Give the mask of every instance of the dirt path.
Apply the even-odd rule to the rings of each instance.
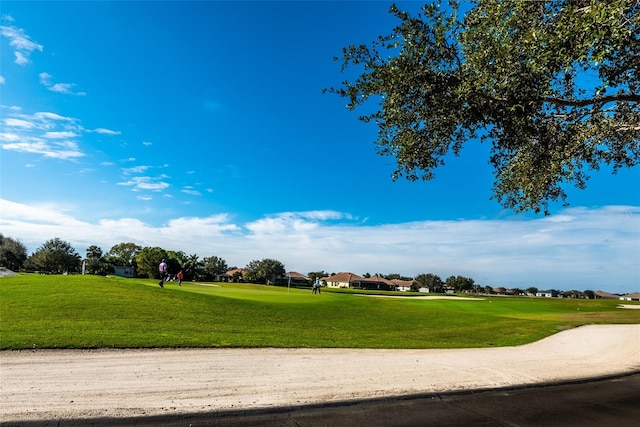
[[[640,325],[592,325],[565,331],[535,343],[518,347],[448,350],[273,349],[229,349],[60,351],[52,350],[0,352],[0,421],[135,416],[298,405],[386,396],[544,383],[618,374],[640,370]]]

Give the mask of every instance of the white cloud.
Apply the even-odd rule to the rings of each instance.
[[[49,112],[38,112],[34,114],[34,117],[40,120],[48,120],[61,121],[74,122],[77,120],[76,119],[69,117],[62,116],[55,113]]]
[[[200,191],[196,190],[193,187],[189,186],[185,186],[181,191],[181,192],[194,196],[201,196],[202,194]]]
[[[66,141],[59,143],[48,143],[44,141],[35,139],[31,139],[28,141],[2,144],[2,148],[6,150],[34,154],[38,154],[48,158],[53,158],[65,160],[73,159],[83,157],[85,154],[80,151],[75,143],[70,141]]]
[[[76,119],[62,116],[49,112],[38,112],[32,115],[20,113],[20,109],[11,109],[6,114],[8,117],[3,118],[3,125],[10,127],[16,127],[26,129],[32,129],[47,130],[56,128],[58,126],[63,126],[77,128]]]
[[[0,140],[2,149],[7,150],[40,155],[49,158],[68,160],[76,159],[85,156],[75,139],[78,135],[79,126],[76,119],[62,116],[49,112],[38,112],[32,115],[24,114],[14,109],[8,109],[7,117],[3,118],[3,124],[11,131],[0,133]]]
[[[73,138],[77,136],[77,134],[73,132],[69,131],[59,131],[57,132],[46,132],[43,136],[44,138],[51,139],[58,139]]]
[[[41,85],[47,86],[51,85],[52,75],[46,72],[43,72],[39,74],[39,80]]]
[[[20,136],[16,134],[10,133],[0,133],[0,141],[9,142],[14,142],[20,140]]]
[[[4,125],[8,127],[18,127],[28,129],[32,128],[36,125],[30,121],[21,119],[11,118],[4,118],[3,121]]]
[[[49,90],[53,92],[64,94],[79,96],[84,96],[87,94],[82,91],[77,91],[77,92],[73,90],[77,85],[73,83],[53,83],[53,77],[50,73],[43,72],[39,74],[40,83],[44,86]]]
[[[89,132],[93,132],[101,134],[112,135],[120,135],[121,133],[120,131],[116,131],[104,128],[97,128],[92,131],[87,131]]]
[[[0,76],[0,84],[5,84],[5,80],[4,76]]]
[[[147,172],[146,171],[151,168],[151,166],[143,165],[139,165],[141,166],[137,166],[128,168],[123,168],[122,170],[125,175],[135,174]]]
[[[19,239],[32,251],[46,240],[57,236],[68,241],[80,252],[95,243],[106,251],[116,243],[128,242],[197,254],[201,257],[214,255],[223,257],[230,264],[242,266],[254,259],[274,258],[283,262],[288,269],[303,272],[322,270],[330,272],[349,271],[356,273],[399,273],[405,275],[432,273],[440,275],[443,280],[450,275],[464,275],[483,285],[525,288],[531,286],[560,289],[599,289],[622,293],[639,291],[640,269],[637,262],[640,253],[640,206],[614,206],[595,209],[579,208],[566,210],[559,215],[540,219],[521,218],[423,221],[367,226],[343,213],[327,211],[276,214],[244,224],[236,224],[228,213],[206,217],[175,218],[162,225],[152,225],[134,218],[106,219],[94,223],[84,222],[52,206],[41,207],[24,205],[0,199],[0,228],[4,235]],[[572,221],[556,221],[564,216],[572,217]]]
[[[142,176],[138,177],[134,177],[127,181],[119,182],[118,185],[125,186],[131,186],[133,191],[147,190],[148,191],[161,191],[169,187],[170,185],[163,181],[158,181],[151,177],[147,176]]]
[[[29,57],[34,50],[43,51],[43,46],[33,40],[25,33],[23,29],[17,28],[13,26],[0,26],[0,34],[9,39],[10,46],[14,47],[14,53],[16,58],[15,62],[19,65],[25,65],[30,62]]]

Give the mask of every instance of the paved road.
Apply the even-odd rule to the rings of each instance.
[[[32,421],[8,424],[2,426],[88,426],[220,426],[225,427],[256,426],[260,427],[277,426],[316,427],[323,426],[340,427],[365,426],[369,427],[386,426],[549,426],[563,426],[598,427],[602,426],[635,427],[640,426],[640,372],[634,374],[604,379],[569,384],[458,393],[415,396],[407,396],[403,398],[384,399],[303,407],[274,408],[264,411],[258,410],[158,416],[142,418],[111,418],[84,420],[64,420]]]

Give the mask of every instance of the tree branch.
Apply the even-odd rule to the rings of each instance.
[[[621,101],[624,102],[640,102],[640,94],[619,94],[617,95],[612,95],[580,100],[570,100],[548,97],[540,99],[541,101],[560,106],[565,106],[582,107],[597,103],[604,104],[611,102]]]

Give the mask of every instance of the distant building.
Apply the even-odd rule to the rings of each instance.
[[[355,287],[357,282],[359,288],[359,282],[365,278],[349,272],[341,272],[334,275],[328,277],[324,277],[320,280],[328,287],[335,288],[346,288]]]
[[[623,295],[619,297],[620,300],[633,301],[640,301],[640,292],[634,292],[636,293],[631,293]]]
[[[130,266],[113,266],[114,270],[114,275],[116,276],[129,278],[133,278],[134,276],[134,268]]]
[[[615,295],[604,291],[595,291],[594,293],[595,299],[618,299],[619,297],[619,295]]]
[[[411,291],[412,286],[416,284],[416,280],[408,280],[392,279],[391,282],[396,285],[396,290],[404,292]]]
[[[384,278],[385,277],[377,276],[378,275],[367,278],[363,278],[356,280],[352,280],[353,286],[359,287],[363,289],[376,290],[385,290],[392,291],[397,289],[397,285],[391,281]]]
[[[286,284],[290,285],[299,286],[307,286],[311,285],[311,281],[309,277],[302,274],[298,272],[293,271],[291,272],[286,272],[284,279],[281,280],[287,283]]]
[[[241,269],[233,269],[227,271],[227,272],[217,276],[214,279],[214,281],[223,282],[243,282],[243,277],[246,271],[247,270]]]
[[[559,294],[558,291],[554,290],[546,290],[542,291],[538,291],[536,294],[537,297],[558,297]]]

